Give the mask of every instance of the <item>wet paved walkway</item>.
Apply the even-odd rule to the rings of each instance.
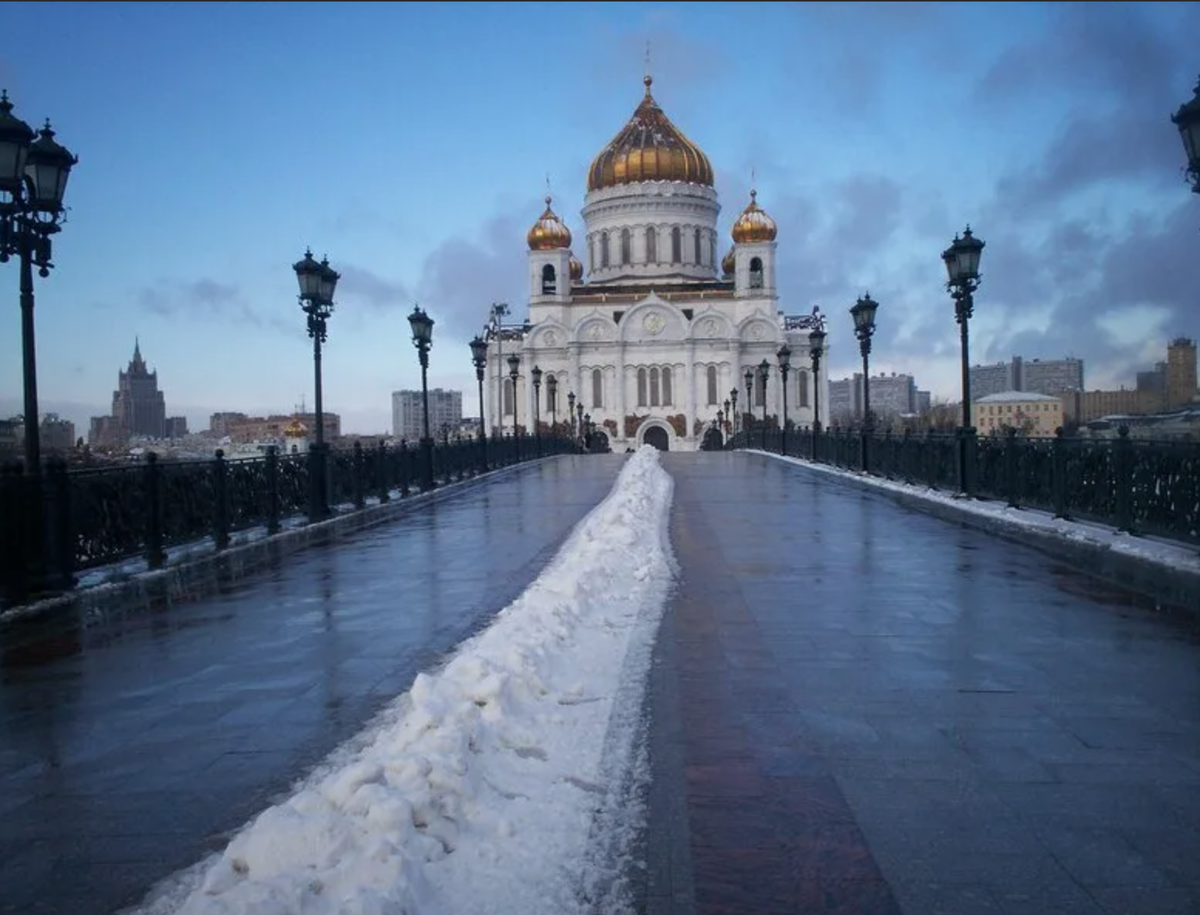
[[[212,598],[81,627],[78,620],[40,620],[0,629],[0,913],[106,915],[137,900],[152,883],[224,846],[223,836],[246,821],[343,740],[358,731],[381,705],[407,688],[414,676],[518,595],[537,574],[575,524],[607,494],[623,461],[618,457],[562,458],[503,472],[494,480],[414,510],[388,525],[297,554]]]
[[[651,792],[647,909],[652,915],[824,913],[867,915],[1194,915],[1200,911],[1200,639],[1193,624],[1150,613],[1130,595],[1082,576],[1037,552],[897,506],[892,500],[761,455],[701,453],[664,459],[676,483],[671,536],[683,577],[665,620],[652,681],[654,783]]]

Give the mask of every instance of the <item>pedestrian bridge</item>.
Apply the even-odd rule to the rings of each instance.
[[[1200,639],[1194,617],[1146,600],[1043,551],[902,505],[886,492],[760,452],[662,454],[675,486],[669,528],[679,579],[658,633],[645,701],[652,772],[640,866],[631,872],[640,912],[1097,913],[1200,912]],[[524,591],[582,518],[609,493],[625,455],[566,455],[523,464],[414,498],[385,523],[342,534],[180,600],[145,604],[62,602],[46,612],[15,614],[0,630],[0,913],[109,913],[138,902],[154,883],[222,848],[228,836],[365,724],[377,710]]]

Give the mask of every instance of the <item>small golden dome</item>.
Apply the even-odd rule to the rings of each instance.
[[[302,438],[308,435],[308,429],[302,422],[297,419],[288,424],[283,430],[283,435],[288,438]]]
[[[653,98],[650,89],[653,80],[648,74],[644,79],[645,95],[628,123],[593,161],[588,172],[588,191],[640,181],[681,181],[712,187],[714,180],[713,169],[706,155],[679,130],[673,125]]]
[[[582,262],[572,255],[569,259],[569,274],[571,281],[576,282],[582,281],[583,273],[583,266]]]
[[[532,250],[548,250],[570,247],[572,239],[570,230],[553,211],[550,206],[552,199],[548,194],[545,199],[546,209],[538,220],[530,229],[527,235],[528,246]]]
[[[721,265],[724,276],[729,276],[734,274],[735,270],[735,250],[731,248],[721,261]]]
[[[768,242],[775,240],[777,233],[777,227],[775,221],[756,203],[756,191],[752,189],[750,193],[751,199],[749,203],[733,226],[731,235],[736,243]]]

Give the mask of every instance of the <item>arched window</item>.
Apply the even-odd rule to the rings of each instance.
[[[657,234],[654,227],[649,227],[646,231],[646,263],[653,264],[657,263]]]
[[[592,371],[592,408],[600,408],[603,406],[603,377],[601,369],[597,368]]]
[[[694,263],[698,265],[702,264],[701,232],[699,228],[694,229]]]
[[[631,236],[628,229],[623,229],[620,236],[621,254],[621,265],[628,265],[631,261]]]
[[[761,407],[765,406],[766,398],[766,388],[767,378],[756,368],[754,371],[754,388],[755,392],[754,403],[755,407]]]
[[[660,393],[660,376],[658,367],[650,368],[649,378],[650,386],[650,406],[661,406]]]
[[[547,408],[552,414],[557,412],[558,405],[557,402],[557,388],[559,384],[564,382],[564,379],[557,378],[551,374],[547,376],[547,393],[546,397],[547,403]],[[548,383],[551,378],[555,380],[554,384]]]
[[[682,262],[682,251],[681,232],[678,226],[672,228],[671,238],[672,240],[672,263],[677,264]]]
[[[609,237],[607,231],[601,234],[601,268],[607,268],[610,262],[609,253]]]
[[[542,269],[542,294],[547,295],[553,295],[556,291],[556,276],[554,267],[550,264],[545,264]]]
[[[749,269],[749,284],[750,288],[763,288],[763,267],[762,260],[758,257],[753,257],[750,262]]]
[[[718,397],[717,370],[715,366],[709,366],[707,369],[707,404],[714,407],[718,402]]]
[[[515,407],[514,384],[511,378],[503,379],[503,402],[504,406],[503,411],[504,415],[509,416],[513,416]]]
[[[710,256],[708,264],[714,267],[717,263],[717,243],[715,234],[710,233],[709,240],[709,250]]]
[[[588,238],[589,254],[589,271],[593,271],[597,268],[596,245],[595,235]]]
[[[797,393],[798,407],[809,407],[809,379],[808,372],[804,370],[797,371],[797,383],[798,389]]]
[[[672,371],[670,367],[664,367],[662,370],[662,401],[663,405],[670,405],[673,403],[672,380]]]
[[[642,407],[648,405],[647,384],[647,373],[645,368],[639,368],[637,372],[637,406]]]

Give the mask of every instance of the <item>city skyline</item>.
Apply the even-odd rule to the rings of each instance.
[[[0,58],[0,79],[21,118],[37,127],[48,114],[62,143],[81,158],[67,191],[69,220],[55,242],[56,270],[36,282],[40,407],[76,421],[105,413],[114,374],[139,336],[178,412],[201,429],[212,412],[281,413],[313,398],[311,357],[291,266],[309,245],[343,274],[325,350],[325,401],[352,434],[389,429],[392,391],[420,386],[406,315],[416,301],[436,320],[429,385],[465,391],[464,413],[476,414],[468,339],[481,328],[492,301],[509,301],[516,322],[525,314],[526,231],[539,215],[548,177],[556,212],[578,234],[586,169],[640,97],[647,40],[656,96],[716,168],[723,253],[752,181],[779,227],[780,308],[793,315],[817,305],[830,317],[829,377],[853,374],[859,358],[846,309],[868,288],[880,304],[871,371],[914,373],[941,400],[958,398],[958,339],[939,253],[968,222],[987,243],[972,330],[971,364],[1072,355],[1088,362],[1088,387],[1129,386],[1175,336],[1199,337],[1200,204],[1182,180],[1183,151],[1169,115],[1191,95],[1199,67],[1186,36],[1200,31],[1200,8],[1183,4],[840,4],[703,6],[479,4],[464,18],[458,7],[366,4],[238,5],[14,4],[5,7],[14,30],[55,33],[60,53],[43,55],[29,42]],[[22,387],[16,268],[1,269],[0,410],[19,413]],[[311,55],[295,59],[313,33],[323,36]],[[569,42],[572,67],[554,62]]]

